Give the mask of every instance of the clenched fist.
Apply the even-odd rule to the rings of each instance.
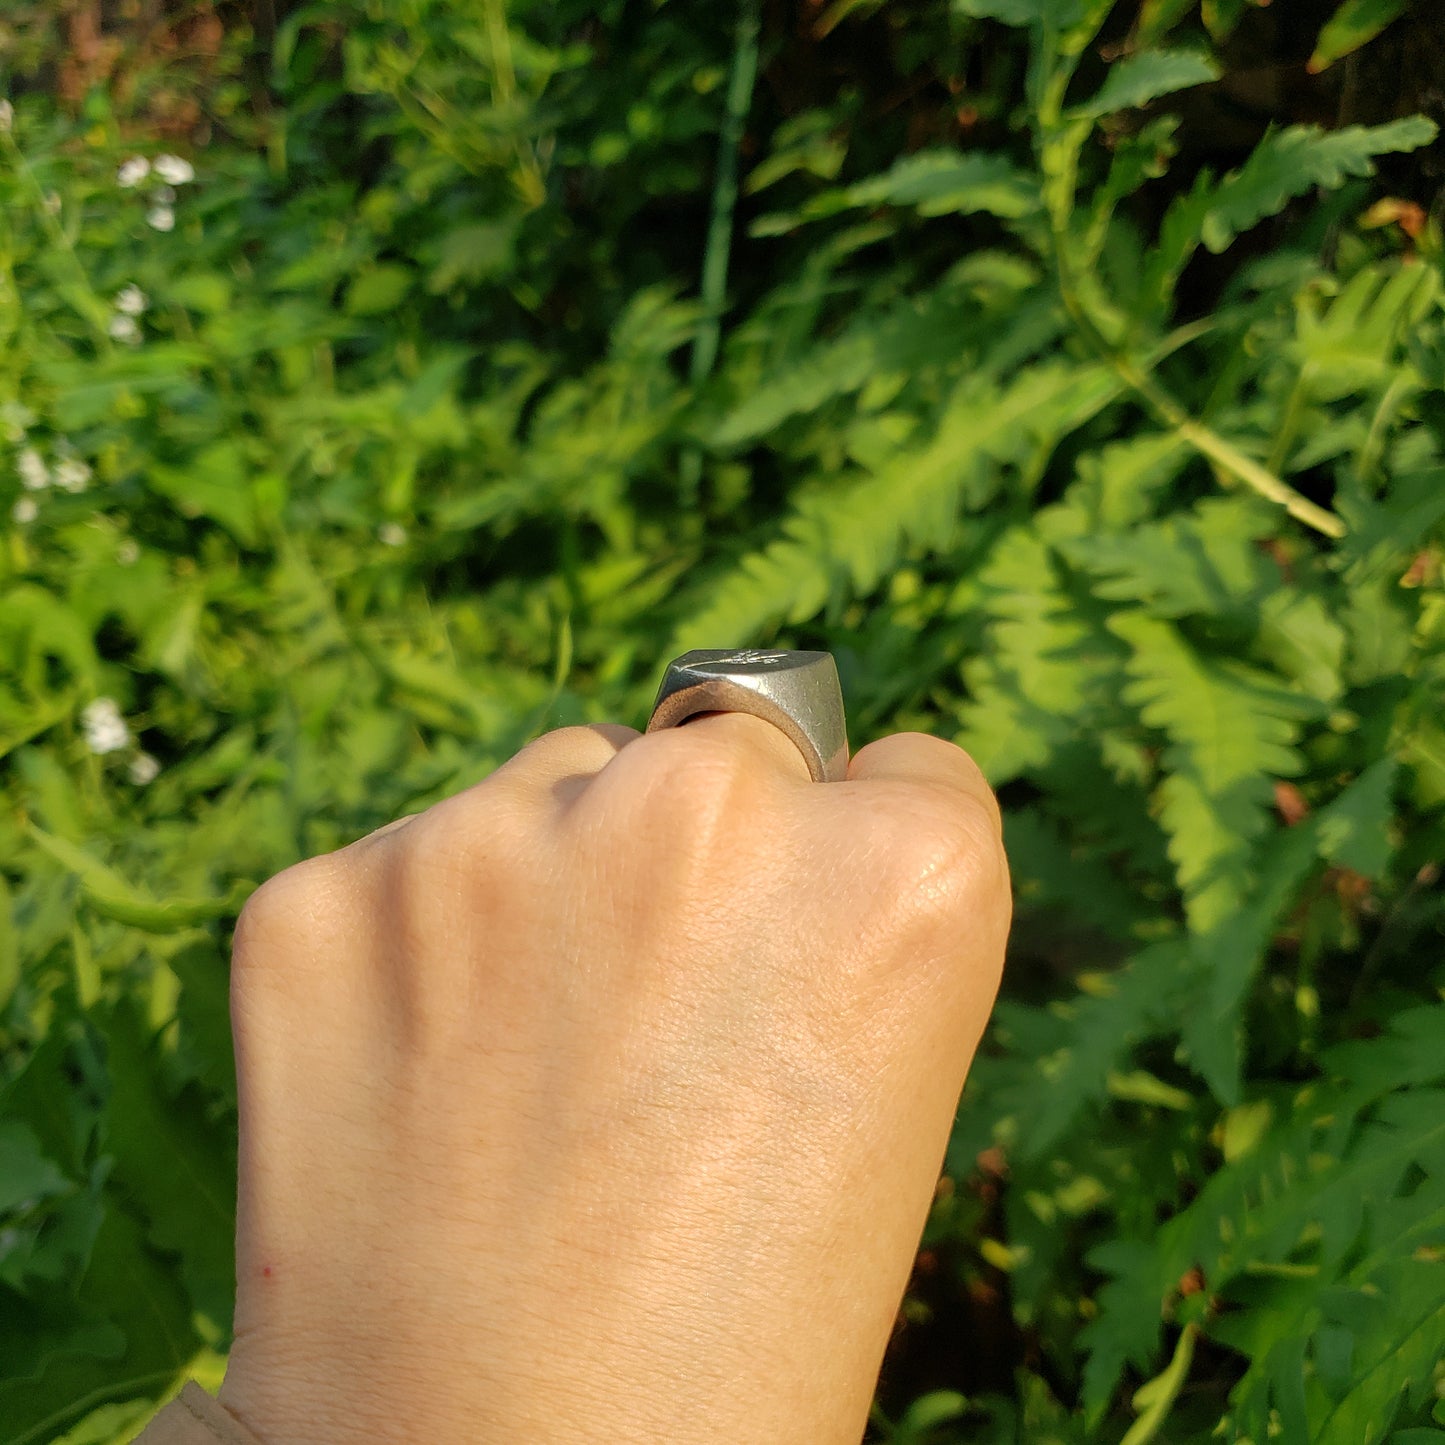
[[[783,734],[752,716],[720,713],[644,737],[622,727],[569,728],[543,736],[474,788],[337,852],[290,868],[256,892],[237,928],[232,984],[241,1138],[236,1338],[221,1400],[268,1445],[348,1441],[855,1445],[933,1190],[958,1094],[996,992],[1011,907],[996,805],[975,764],[952,744],[909,733],[860,750],[844,783],[816,784]]]

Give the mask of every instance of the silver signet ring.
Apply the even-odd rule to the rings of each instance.
[[[848,771],[848,747],[842,693],[834,657],[820,651],[693,650],[673,660],[666,669],[647,729],[648,733],[681,724],[690,717],[707,712],[746,712],[774,724],[794,742],[804,757],[814,781],[843,781]]]

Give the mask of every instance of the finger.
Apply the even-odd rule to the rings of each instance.
[[[777,726],[753,715],[739,712],[704,712],[689,718],[680,727],[663,730],[676,733],[680,731],[696,741],[696,745],[729,755],[748,771],[755,771],[785,782],[812,782],[810,770],[798,746]]]
[[[848,783],[875,784],[881,782],[895,782],[956,791],[983,809],[1001,834],[1001,816],[996,797],[980,769],[967,752],[953,743],[921,733],[905,732],[880,739],[862,748],[851,760],[848,772]]]
[[[642,736],[636,729],[618,724],[591,724],[560,728],[536,738],[493,772],[488,779],[529,789],[541,789],[564,778],[594,776],[624,748]]]

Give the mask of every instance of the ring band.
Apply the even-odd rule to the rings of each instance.
[[[673,660],[666,669],[646,731],[650,732],[679,725],[697,714],[709,712],[745,712],[774,724],[792,740],[803,756],[815,781],[842,781],[847,775],[848,749],[843,701],[836,665],[831,653],[817,651],[693,650]]]

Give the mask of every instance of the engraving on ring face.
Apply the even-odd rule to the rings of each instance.
[[[693,664],[692,666],[707,668],[736,665],[773,665],[787,660],[789,654],[785,652],[773,652],[758,650],[742,650],[735,653]]]

